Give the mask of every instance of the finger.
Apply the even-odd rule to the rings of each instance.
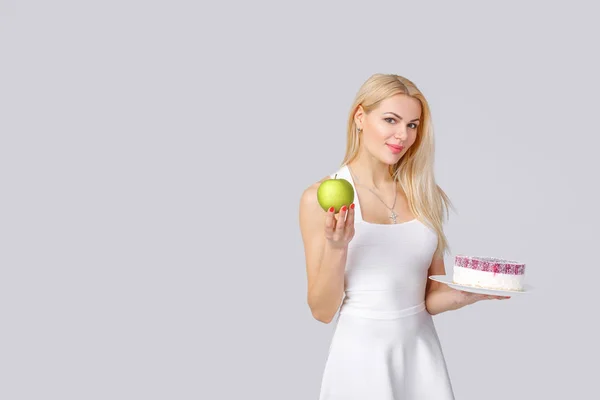
[[[490,299],[502,300],[510,298],[510,297],[505,296],[489,295]]]
[[[336,225],[336,230],[335,228],[336,233],[338,233],[343,234],[345,226],[347,211],[347,206],[343,205],[339,212],[338,221]]]
[[[487,298],[491,300],[496,300],[505,298],[503,297],[505,296],[491,295],[487,295]]]
[[[327,211],[325,221],[325,227],[326,237],[330,239],[333,235],[336,225],[336,221],[334,215],[334,207],[332,207]]]
[[[352,203],[349,208],[347,216],[345,226],[346,224],[346,228],[349,228],[353,226],[354,225],[355,213],[355,209],[354,211],[355,206],[354,203]]]

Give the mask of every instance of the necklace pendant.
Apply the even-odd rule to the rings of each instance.
[[[396,218],[397,216],[393,210],[392,209],[390,217],[395,225],[396,222]]]

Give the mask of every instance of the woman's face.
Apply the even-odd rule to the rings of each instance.
[[[418,100],[407,95],[400,94],[382,101],[378,107],[366,115],[360,106],[355,118],[358,127],[362,128],[362,144],[372,156],[389,165],[396,164],[416,140],[417,130],[421,113],[421,105]]]

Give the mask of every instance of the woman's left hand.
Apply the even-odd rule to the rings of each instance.
[[[502,296],[490,295],[475,293],[459,290],[455,290],[457,298],[455,299],[460,307],[472,304],[484,300],[503,300],[510,299],[510,296]]]

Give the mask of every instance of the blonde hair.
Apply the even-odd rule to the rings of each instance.
[[[363,83],[356,96],[351,108],[347,124],[347,142],[346,153],[342,162],[342,166],[347,164],[357,157],[360,144],[360,137],[355,122],[355,113],[360,105],[368,113],[375,109],[384,100],[395,95],[404,94],[419,100],[422,109],[415,142],[398,162],[390,167],[390,173],[399,184],[407,195],[409,207],[416,218],[432,228],[438,234],[438,245],[435,254],[442,256],[449,251],[449,245],[443,229],[444,220],[449,216],[449,208],[454,208],[447,195],[437,184],[434,177],[434,142],[432,120],[429,106],[427,101],[422,93],[413,82],[406,78],[395,74],[374,74]]]

